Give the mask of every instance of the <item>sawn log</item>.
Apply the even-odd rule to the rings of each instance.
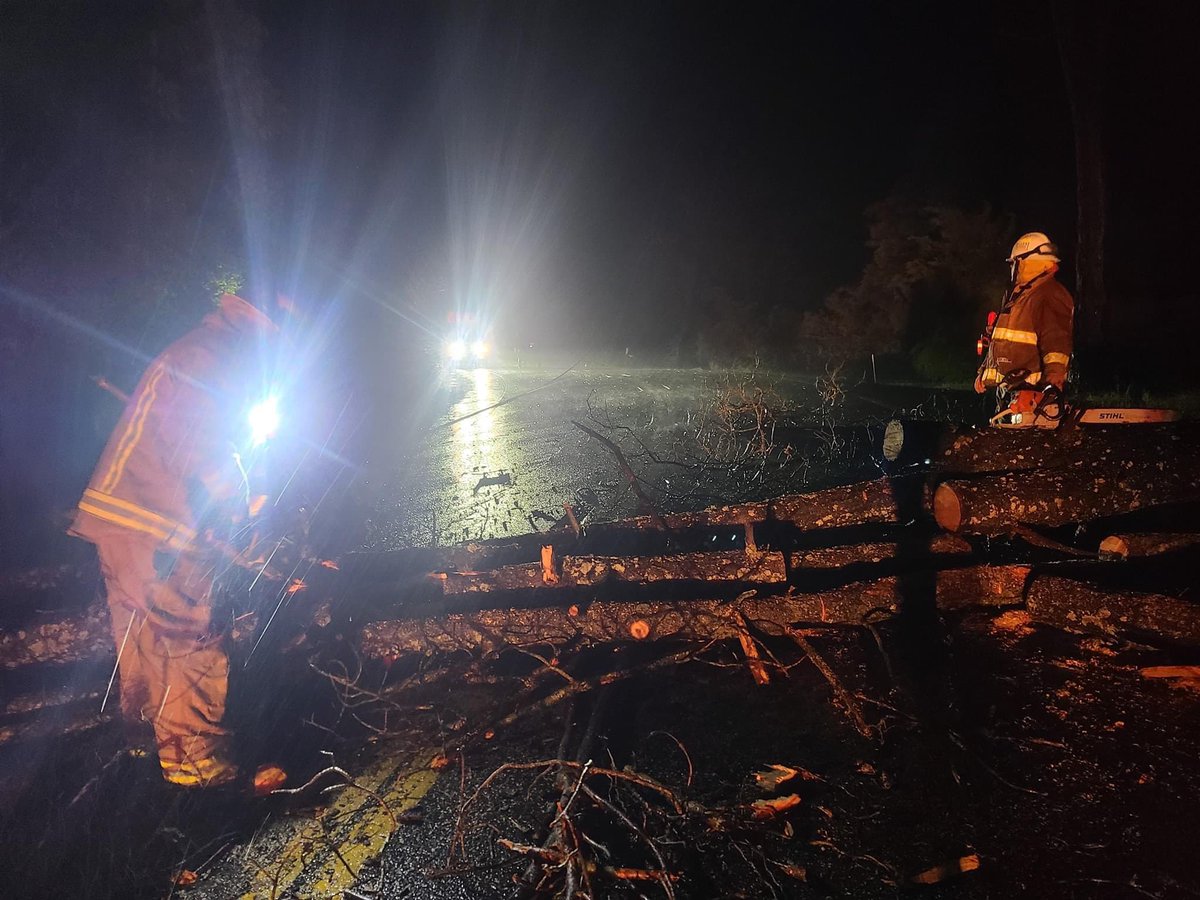
[[[1160,460],[1172,460],[1183,454],[1193,454],[1200,449],[1200,428],[1190,422],[1169,425],[1082,426],[1067,423],[1056,430],[983,428],[951,432],[941,439],[949,445],[934,457],[936,471],[947,475],[994,474],[1045,469],[1065,469],[1081,464],[1103,466],[1134,460],[1147,464]]]
[[[507,647],[640,641],[665,639],[704,640],[737,638],[743,629],[742,619],[768,634],[783,635],[789,626],[812,624],[860,624],[896,615],[908,589],[901,579],[891,577],[817,593],[758,597],[749,593],[734,601],[700,600],[671,602],[597,603],[583,606],[488,610],[424,619],[409,619],[371,623],[363,628],[360,635],[362,653],[375,658],[394,658],[408,654],[466,650],[488,654]],[[939,608],[951,610],[974,606],[1020,605],[1029,571],[1028,566],[980,566],[937,573],[930,576]]]
[[[1059,577],[1039,577],[1034,579],[1027,596],[1027,610],[1035,620],[1066,631],[1096,634],[1114,637],[1146,638],[1193,644],[1200,642],[1200,604],[1191,601],[1158,594],[1101,590],[1087,583]]]
[[[1194,457],[1143,461],[1132,459],[1099,466],[1082,461],[1069,469],[1035,471],[974,480],[951,480],[938,485],[933,500],[934,517],[947,531],[983,534],[1005,533],[1020,524],[1056,526],[1126,513],[1146,507],[1200,500],[1200,454]]]
[[[747,553],[743,550],[636,557],[569,556],[552,565],[550,577],[544,566],[538,563],[503,567],[489,572],[471,573],[447,573],[442,577],[444,594],[482,593],[511,590],[549,589],[598,585],[605,582],[649,584],[665,581],[690,580],[760,584],[782,583],[787,577],[785,556],[778,552]]]
[[[829,571],[845,568],[909,561],[915,566],[970,557],[971,545],[955,535],[939,534],[910,548],[893,541],[856,544],[796,551],[785,556],[782,552],[733,550],[651,556],[575,556],[553,557],[554,578],[548,578],[543,563],[532,563],[501,567],[490,571],[440,574],[444,595],[527,590],[548,590],[616,584],[653,584],[666,581],[739,582],[749,584],[777,584],[786,581],[790,572],[794,578],[802,578],[805,569]]]
[[[805,571],[833,574],[846,569],[846,580],[868,577],[873,569],[894,562],[917,568],[964,561],[970,558],[971,546],[961,538],[943,533],[912,549],[893,542],[879,542],[797,551],[785,556],[778,552],[747,553],[742,550],[654,557],[566,557],[555,562],[558,583],[546,583],[542,564],[515,565],[478,573],[441,573],[433,585],[425,575],[397,585],[392,604],[417,598],[405,590],[420,585],[427,606],[431,598],[538,590],[541,604],[570,603],[554,597],[552,591],[605,584],[644,585],[674,581],[704,581],[729,584],[781,584],[789,577],[802,583]],[[107,609],[103,604],[94,604],[82,610],[43,615],[14,631],[0,632],[0,669],[13,669],[32,664],[56,664],[111,657],[114,651]],[[235,638],[252,638],[253,620],[240,620]]]
[[[1149,533],[1145,534],[1116,534],[1106,537],[1100,544],[1099,555],[1102,560],[1121,560],[1161,555],[1200,545],[1200,534],[1186,533]]]
[[[341,566],[348,578],[381,582],[395,581],[425,572],[468,573],[539,561],[542,546],[553,545],[557,557],[604,554],[597,546],[622,544],[621,555],[636,555],[639,551],[630,552],[627,546],[664,540],[664,536],[683,532],[751,526],[775,522],[803,531],[826,529],[864,524],[888,524],[900,522],[893,482],[881,479],[770,500],[715,507],[688,513],[666,514],[658,519],[645,516],[588,525],[581,538],[572,531],[557,531],[470,542],[454,546],[349,554]]]

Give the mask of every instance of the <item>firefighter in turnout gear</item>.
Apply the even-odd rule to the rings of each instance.
[[[1059,261],[1056,247],[1045,234],[1032,231],[1017,240],[1007,261],[1010,267],[1010,284],[999,313],[989,325],[990,331],[980,340],[984,358],[975,381],[975,390],[980,393],[993,388],[997,389],[998,411],[992,422],[1003,427],[1057,427],[1063,413],[1062,396],[1066,381],[1073,343],[1073,297],[1055,278]]]
[[[204,526],[244,513],[248,494],[236,445],[241,399],[254,380],[246,372],[262,339],[276,331],[269,317],[241,298],[225,293],[200,325],[155,357],[132,394],[83,495],[69,533],[96,544],[117,648],[121,711],[128,728],[152,729],[164,779],[180,786],[203,787],[227,783],[238,775],[230,754],[230,733],[223,724],[230,663],[219,635],[211,634],[210,588],[215,562]]]

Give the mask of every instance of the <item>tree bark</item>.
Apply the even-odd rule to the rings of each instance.
[[[58,664],[93,658],[101,658],[115,654],[108,610],[104,603],[96,603],[80,612],[76,610],[40,617],[16,630],[0,632],[0,669],[13,669],[32,664]]]
[[[393,582],[430,572],[479,572],[499,567],[538,561],[543,545],[553,545],[557,557],[580,555],[599,544],[619,543],[653,548],[662,542],[664,533],[652,516],[643,516],[589,525],[581,537],[567,530],[472,542],[450,547],[414,548],[387,552],[350,554],[343,562],[342,571],[349,578],[362,582]],[[659,517],[669,533],[780,522],[805,531],[856,525],[897,523],[898,519],[892,481],[881,479],[764,501],[716,507],[688,513],[668,514]]]
[[[1127,513],[1145,507],[1200,500],[1200,460],[1179,454],[1174,458],[1150,462],[1139,460],[1113,461],[1103,467],[1081,460],[1071,469],[1035,471],[978,480],[955,480],[942,483],[933,495],[934,516],[940,526],[951,532],[994,534],[1008,532],[1020,524],[1054,526]]]
[[[663,515],[662,519],[668,530],[675,530],[763,523],[769,521],[781,522],[806,530],[840,527],[849,525],[896,522],[896,499],[890,479],[879,479],[802,494],[787,495],[773,500],[709,508],[696,512]],[[655,527],[651,517],[644,516],[591,526],[588,531],[602,534],[614,530],[636,529],[641,530]]]
[[[1194,644],[1200,642],[1200,604],[1168,596],[1145,593],[1106,591],[1089,584],[1059,577],[1039,577],[1033,581],[1027,600],[1028,611],[1035,620],[1066,631],[1115,637],[1128,637]]]
[[[1148,534],[1116,534],[1106,537],[1100,544],[1099,553],[1101,560],[1121,560],[1155,556],[1200,545],[1200,534],[1176,533],[1150,533]]]
[[[806,570],[834,570],[863,565],[879,565],[895,561],[905,563],[907,548],[896,542],[870,542],[850,545],[818,548],[789,553],[789,568],[795,576]],[[955,559],[965,559],[973,553],[973,548],[965,539],[949,534],[936,534],[913,560],[925,565],[931,560],[951,561]]]
[[[774,597],[744,597],[733,602],[707,599],[673,602],[609,603],[597,602],[586,606],[485,610],[436,618],[373,622],[362,629],[359,645],[366,656],[391,659],[407,654],[466,650],[492,654],[506,647],[623,642],[669,639],[689,640],[736,639],[741,632],[743,619],[768,634],[785,635],[789,626],[825,624],[858,624],[895,615],[902,597],[900,580],[891,577],[811,594],[790,594]],[[982,566],[936,573],[937,603],[942,609],[953,610],[974,606],[1020,605],[1029,570],[1028,566]]]
[[[784,554],[777,552],[750,553],[741,550],[642,557],[571,556],[563,558],[555,573],[557,579],[547,583],[542,565],[537,563],[503,567],[489,572],[457,574],[448,572],[443,579],[443,590],[446,595],[513,590],[562,589],[612,582],[647,584],[676,580],[765,584],[784,582],[787,576]]]
[[[1084,464],[1101,466],[1135,460],[1146,464],[1200,454],[1200,430],[1192,422],[1164,425],[1081,426],[1067,424],[1055,430],[990,428],[955,432],[948,427],[944,443],[948,444],[936,457],[935,471],[944,476],[1006,473],[1044,469],[1061,469]]]

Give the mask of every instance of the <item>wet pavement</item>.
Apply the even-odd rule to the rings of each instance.
[[[336,764],[354,783],[326,794],[320,781],[295,802],[177,795],[158,780],[151,761],[126,759],[116,727],[8,748],[1,753],[6,815],[0,823],[7,896],[456,898],[511,897],[527,864],[496,841],[541,844],[562,791],[542,768],[498,775],[460,823],[459,810],[501,765],[565,757],[644,774],[669,789],[684,806],[680,815],[627,785],[595,782],[660,849],[677,897],[890,897],[915,890],[939,897],[1170,898],[1200,895],[1191,822],[1200,790],[1194,739],[1200,732],[1200,695],[1139,676],[1142,666],[1196,662],[1195,654],[1101,643],[1028,627],[1012,614],[817,632],[809,638],[861,704],[878,735],[866,740],[833,703],[828,683],[790,642],[766,641],[782,668],[758,687],[733,648],[713,647],[700,660],[661,668],[528,715],[488,736],[537,666],[529,659],[501,661],[468,680],[447,678],[407,695],[402,708],[366,702],[356,723],[320,675],[286,676],[262,691],[274,707],[263,741],[295,756],[300,779]],[[714,400],[737,395],[745,379],[678,371],[478,371],[450,373],[407,406],[413,412],[377,429],[354,491],[368,521],[362,540],[374,550],[493,537],[549,528],[570,501],[599,520],[636,512],[639,504],[610,452],[571,423],[580,420],[618,442],[660,508],[683,510],[878,474],[877,429],[895,413],[938,418],[971,406],[972,398],[862,386],[833,409],[825,403],[828,387],[810,378],[773,378],[768,386],[779,409],[765,462],[736,441],[717,441]],[[576,819],[602,868],[657,868],[647,842],[611,815],[591,809]],[[571,663],[578,678],[637,664],[625,651],[594,650]],[[594,896],[667,896],[663,886],[598,874]],[[766,821],[747,821],[746,805],[793,792],[800,804]],[[771,793],[761,790],[754,776],[775,764],[803,773]],[[406,673],[368,666],[359,681],[377,692]],[[59,674],[74,685],[96,680],[94,673]]]
[[[547,529],[563,515],[563,503],[577,503],[599,521],[637,513],[638,505],[611,452],[573,423],[580,422],[616,441],[657,505],[672,512],[804,490],[879,475],[882,425],[895,414],[930,419],[973,410],[978,404],[972,395],[860,385],[836,404],[825,402],[831,386],[812,376],[661,369],[593,369],[577,367],[567,370],[454,370],[416,387],[408,403],[415,412],[374,428],[362,491],[373,503],[372,526],[365,545],[373,549],[452,543]],[[760,434],[745,412],[731,431],[727,409],[758,403],[773,413]]]

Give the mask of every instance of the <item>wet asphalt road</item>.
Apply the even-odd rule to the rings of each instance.
[[[374,506],[366,545],[372,549],[456,542],[544,530],[563,515],[563,503],[577,503],[598,521],[636,513],[639,505],[610,452],[572,423],[578,421],[617,442],[656,505],[674,511],[813,488],[880,473],[880,427],[893,414],[933,417],[973,403],[969,396],[858,385],[847,401],[830,408],[822,402],[821,383],[814,376],[709,372],[700,370],[575,368],[571,371],[491,369],[449,371],[435,382],[418,385],[406,401],[413,411],[375,428],[360,490]],[[719,413],[721,402],[754,402],[756,389],[774,414],[762,434],[769,452],[760,454],[757,429],[744,424],[734,436]],[[689,469],[670,464],[679,460],[706,465]]]

